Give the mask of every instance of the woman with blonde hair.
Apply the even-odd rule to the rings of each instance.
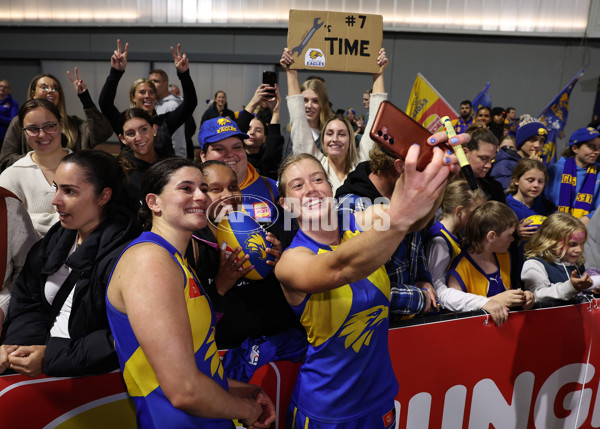
[[[333,205],[333,192],[322,163],[309,154],[303,153],[286,158],[280,169],[279,187],[282,207],[296,218],[300,227],[292,242],[275,267],[275,273],[283,288],[285,297],[307,332],[309,346],[298,376],[286,418],[286,427],[309,428],[324,427],[383,428],[393,427],[395,420],[394,398],[399,390],[389,357],[388,340],[390,293],[390,281],[385,269],[385,264],[408,232],[419,230],[432,214],[449,174],[455,167],[452,160],[436,148],[431,162],[421,173],[415,169],[420,148],[417,144],[409,149],[405,163],[405,171],[396,182],[389,206],[373,205],[361,212],[335,211]],[[438,132],[431,140],[444,141],[447,137]],[[462,134],[456,137],[459,143],[469,138]]]
[[[593,283],[589,276],[585,271],[583,249],[588,234],[582,221],[567,213],[556,213],[549,216],[542,224],[533,237],[525,246],[525,254],[526,260],[523,266],[521,275],[525,288],[534,294],[536,301],[546,301],[555,299],[566,300],[591,287]]]
[[[352,147],[356,148],[353,128],[343,116],[331,118],[324,116],[330,112],[327,94],[324,83],[317,79],[306,81],[300,88],[298,81],[297,70],[289,68],[294,61],[291,51],[285,48],[279,63],[286,69],[288,85],[288,95],[287,99],[291,125],[290,136],[292,142],[294,154],[309,153],[319,160],[327,173],[332,184],[334,193],[358,163],[369,159],[369,152],[373,145],[373,141],[365,134],[358,149],[358,159],[353,159]],[[384,70],[389,61],[383,48],[378,52],[377,63],[381,68],[379,72],[373,74],[373,91],[370,104],[370,122],[365,129],[370,129],[375,118],[381,102],[387,98],[384,82]]]
[[[64,91],[60,82],[53,74],[43,73],[35,76],[30,83],[26,99],[45,99],[56,106],[61,115],[62,144],[71,150],[90,149],[101,143],[105,142],[112,134],[109,121],[96,107],[84,82],[79,77],[78,70],[75,66],[75,78],[67,71],[69,78],[73,84],[83,107],[86,116],[84,120],[76,116],[67,114]],[[18,116],[15,116],[9,126],[0,153],[0,170],[4,170],[31,150],[27,137],[19,125]]]

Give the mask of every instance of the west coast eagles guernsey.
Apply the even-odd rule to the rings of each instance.
[[[390,284],[385,268],[381,266],[365,279],[322,293],[307,295],[301,304],[292,308],[307,332],[309,345],[305,360],[300,369],[292,397],[292,404],[310,418],[314,418],[322,422],[337,423],[354,420],[385,404],[392,403],[399,387],[392,368],[388,347]],[[289,248],[304,247],[317,254],[331,252],[338,247],[321,244],[308,237],[300,229]],[[361,233],[352,213],[341,213],[339,217],[342,243]]]
[[[113,308],[107,297],[106,302],[108,318],[113,335],[122,373],[128,392],[136,406],[137,425],[141,428],[189,428],[230,429],[234,427],[232,420],[208,419],[193,416],[173,407],[162,391],[155,374],[137,340],[126,315]],[[182,289],[184,294],[192,332],[197,366],[199,370],[208,376],[223,388],[228,389],[227,381],[223,374],[223,369],[214,339],[216,321],[211,303],[192,270],[185,260],[171,244],[153,232],[144,232],[140,237],[131,242],[125,250],[137,244],[147,242],[154,243],[166,249],[181,268],[185,279]],[[143,283],[137,286],[143,288]]]
[[[457,279],[463,291],[487,297],[491,297],[507,290],[511,289],[511,281],[510,277],[511,263],[509,253],[494,253],[498,270],[491,274],[485,273],[470,256],[465,250],[452,262],[448,271],[448,277],[451,275]]]
[[[448,253],[451,257],[450,261],[452,262],[460,253],[462,244],[461,240],[453,234],[437,219],[434,224],[430,228],[425,236],[425,240],[432,240],[433,238],[438,236],[443,238],[446,243],[448,247]]]

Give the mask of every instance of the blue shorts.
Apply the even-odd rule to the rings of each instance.
[[[367,428],[372,429],[395,429],[396,415],[394,403],[392,403],[378,408],[370,413],[355,420],[337,423],[329,423],[323,422],[305,415],[291,403],[287,411],[286,418],[286,429],[363,429]]]

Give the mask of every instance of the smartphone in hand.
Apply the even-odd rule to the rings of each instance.
[[[383,150],[393,157],[404,160],[409,149],[415,143],[419,144],[421,148],[417,164],[417,170],[422,171],[430,163],[433,156],[433,148],[438,147],[444,151],[451,150],[451,147],[445,143],[438,144],[434,146],[427,143],[427,139],[432,135],[429,131],[389,101],[383,101],[379,108],[372,128],[370,131],[370,137],[381,146]]]
[[[274,88],[277,83],[277,76],[276,72],[272,71],[263,71],[263,77],[262,82],[263,84],[267,84],[272,87]],[[274,97],[275,95],[275,89],[267,91]]]

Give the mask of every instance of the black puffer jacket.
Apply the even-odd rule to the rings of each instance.
[[[105,221],[95,229],[71,255],[67,257],[76,237],[77,231],[64,229],[59,222],[52,227],[44,238],[36,243],[29,252],[25,265],[15,284],[7,316],[7,333],[4,344],[15,345],[46,345],[43,372],[50,376],[81,376],[106,372],[120,368],[106,315],[105,295],[108,278],[113,266],[125,245],[133,238],[135,229],[131,217],[122,209],[114,208]],[[44,289],[48,275],[56,272],[65,263],[70,267],[84,272],[76,283],[69,323],[70,338],[50,337],[48,320],[51,306],[45,298]]]

